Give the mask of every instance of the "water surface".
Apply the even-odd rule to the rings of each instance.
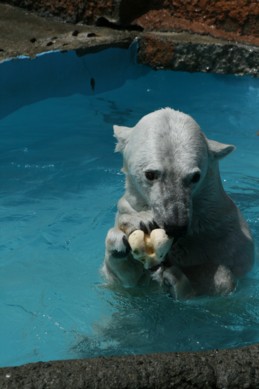
[[[36,59],[7,62],[0,65],[0,224],[1,228],[0,249],[0,335],[1,339],[0,362],[1,366],[16,365],[28,362],[107,355],[116,355],[168,351],[185,351],[242,346],[259,341],[259,282],[258,253],[253,271],[240,281],[236,292],[228,297],[200,298],[185,302],[176,302],[162,293],[115,293],[104,287],[99,271],[104,256],[104,241],[107,230],[113,225],[117,200],[122,195],[124,186],[120,155],[114,153],[113,124],[133,125],[145,114],[159,108],[169,106],[190,114],[197,120],[208,137],[237,146],[237,150],[220,164],[225,188],[243,212],[253,232],[257,244],[259,239],[259,80],[254,78],[164,71],[155,71],[135,63],[134,50],[111,49],[79,58],[75,53],[59,53],[43,56]]]

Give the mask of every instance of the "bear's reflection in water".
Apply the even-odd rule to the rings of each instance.
[[[76,343],[71,350],[74,356],[81,358],[103,356],[145,354],[155,352],[196,351],[210,349],[236,347],[241,344],[252,344],[258,337],[259,318],[253,310],[253,304],[249,293],[254,287],[252,282],[244,280],[236,292],[228,296],[198,298],[188,301],[176,301],[162,292],[154,291],[148,294],[135,291],[134,295],[128,291],[122,291],[114,293],[109,302],[115,312],[109,317],[104,317],[97,323],[93,324],[93,333],[89,336],[77,335]],[[259,297],[253,296],[259,301]]]

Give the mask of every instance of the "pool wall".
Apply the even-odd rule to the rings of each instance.
[[[102,93],[108,90],[119,88],[127,79],[136,78],[142,73],[150,72],[150,68],[143,66],[139,66],[137,71],[130,65],[136,61],[136,55],[137,45],[133,43],[127,51],[119,48],[115,48],[100,51],[97,60],[94,54],[83,55],[80,51],[71,51],[62,53],[58,52],[54,52],[50,54],[46,53],[38,55],[36,59],[24,58],[7,61],[1,64],[0,81],[0,100],[1,104],[0,115],[0,119],[22,106],[32,104],[43,99],[72,95],[74,93],[78,93],[89,96],[95,93]],[[42,79],[47,76],[48,82],[43,84]],[[81,76],[84,82],[79,81]]]
[[[160,22],[155,26],[147,25],[143,31],[135,30],[122,30],[123,26],[114,24],[103,27],[97,27],[95,22],[91,25],[62,23],[53,18],[46,19],[0,2],[0,23],[3,32],[0,36],[0,61],[5,59],[22,55],[32,57],[45,51],[79,50],[88,52],[100,50],[106,47],[127,47],[135,40],[139,41],[138,62],[152,67],[156,69],[169,69],[185,71],[196,71],[220,73],[249,74],[255,76],[259,76],[259,38],[251,35],[248,36],[236,33],[232,36],[223,34],[216,37],[205,31],[201,34],[194,34],[189,28],[191,24],[189,23],[187,28],[174,28],[174,22],[171,27],[160,28]],[[33,2],[35,6],[41,4],[41,13],[50,14],[46,2]],[[258,14],[259,12],[259,3],[257,2]],[[215,30],[211,26],[210,33]],[[52,12],[56,8],[53,4]],[[71,19],[67,17],[66,21]]]
[[[176,1],[172,0],[108,0],[96,1],[92,0],[88,1],[80,0],[76,1],[64,0],[4,0],[7,3],[35,11],[44,16],[52,16],[58,17],[67,22],[74,23],[85,23],[89,25],[105,25],[119,29],[137,29],[169,31],[190,31],[194,33],[208,34],[212,36],[235,41],[235,42],[242,41],[247,43],[258,42],[259,30],[259,9],[257,0],[248,1],[246,0],[219,1],[201,0],[180,0]]]

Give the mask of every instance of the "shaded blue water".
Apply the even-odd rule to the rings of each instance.
[[[237,150],[221,163],[221,170],[225,188],[242,210],[250,225],[257,243],[259,242],[259,109],[259,80],[253,78],[163,71],[152,71],[146,67],[134,64],[134,50],[110,49],[99,53],[81,57],[73,53],[57,53],[40,57],[32,61],[26,60],[7,62],[0,65],[0,252],[0,366],[15,365],[29,362],[106,355],[143,353],[165,351],[184,351],[241,346],[259,341],[259,282],[258,253],[253,271],[239,283],[237,291],[229,297],[201,298],[186,302],[176,302],[161,293],[131,295],[107,290],[99,274],[104,252],[104,241],[107,230],[113,225],[117,201],[123,192],[124,180],[121,171],[121,156],[113,153],[115,142],[112,133],[112,124],[133,125],[145,114],[161,107],[170,106],[190,114],[197,120],[208,137],[237,146]]]

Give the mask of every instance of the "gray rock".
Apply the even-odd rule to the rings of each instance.
[[[231,350],[216,350],[203,352],[155,354],[134,356],[112,357],[103,357],[91,359],[60,361],[29,364],[17,367],[0,368],[0,389],[41,389],[51,388],[56,389],[71,388],[75,389],[90,388],[106,389],[113,388],[157,388],[161,389],[174,388],[259,388],[259,345]]]

